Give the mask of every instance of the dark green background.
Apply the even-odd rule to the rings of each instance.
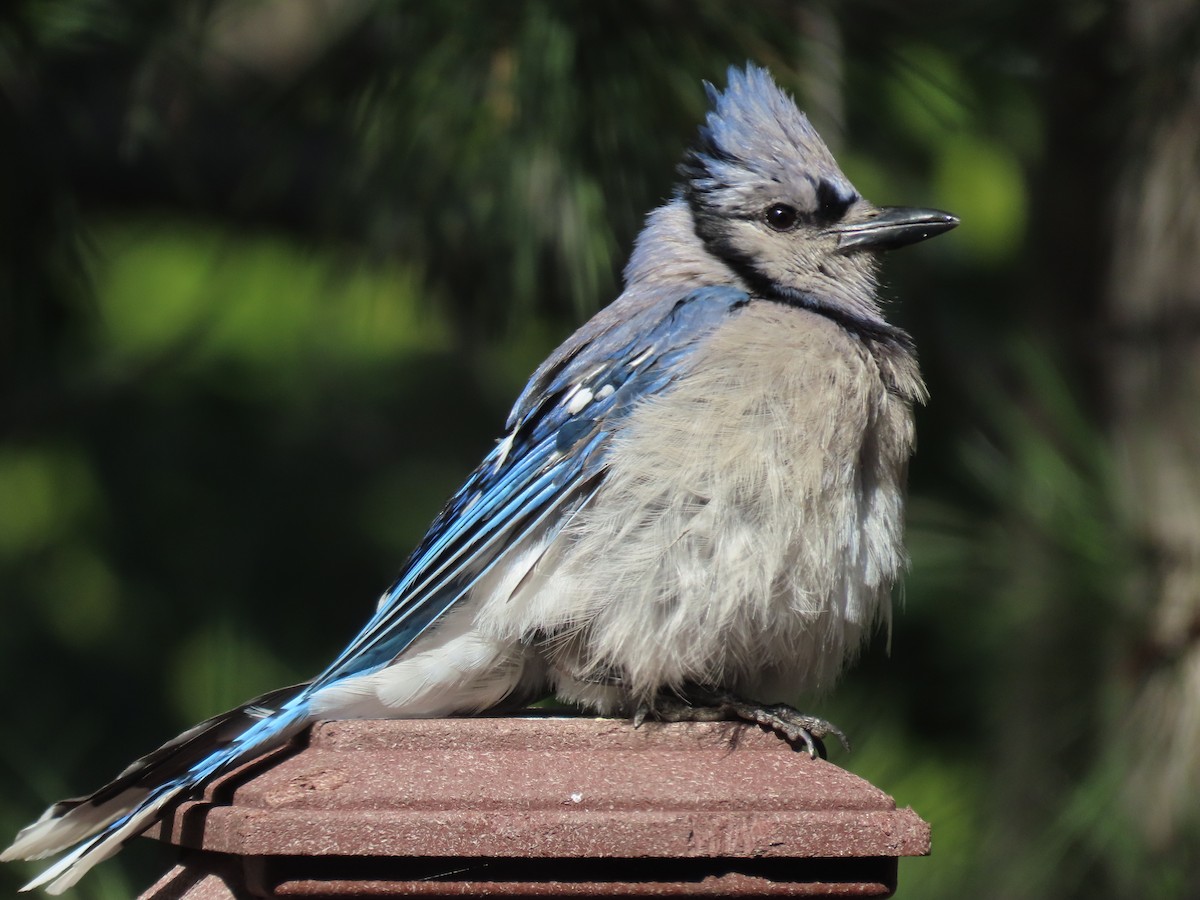
[[[901,896],[930,898],[1184,896],[1198,883],[1195,822],[1152,842],[1122,794],[1124,753],[1154,753],[1153,737],[1121,729],[1147,601],[1130,590],[1145,562],[1117,501],[1101,351],[1113,176],[1123,162],[1125,123],[1144,101],[1136,85],[1179,77],[1194,60],[1197,14],[1185,13],[1177,53],[1134,57],[1119,3],[644,2],[385,3],[15,0],[0,12],[0,669],[6,716],[0,748],[0,842],[56,799],[91,788],[184,726],[262,691],[313,675],[358,628],[440,505],[500,433],[506,410],[535,364],[578,323],[617,294],[620,270],[645,213],[671,194],[675,164],[706,108],[701,83],[748,59],[767,65],[808,110],[858,188],[876,203],[940,206],[963,218],[957,231],[886,260],[890,316],[916,336],[933,399],[919,414],[920,449],[912,471],[909,533],[913,563],[888,653],[882,635],[834,696],[805,706],[844,725],[857,749],[833,756],[933,822],[934,857],[901,865]],[[168,864],[165,852],[142,840],[83,880],[74,898],[130,898]],[[0,892],[14,888],[35,866],[0,869]]]

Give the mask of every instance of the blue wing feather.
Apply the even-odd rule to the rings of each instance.
[[[681,295],[623,297],[576,333],[537,371],[510,416],[508,434],[445,506],[364,629],[315,682],[279,691],[202,724],[134,764],[112,783],[89,797],[60,803],[22,833],[7,854],[43,855],[76,846],[26,886],[63,890],[153,821],[165,804],[216,774],[269,747],[274,747],[308,723],[312,693],[344,678],[369,673],[390,663],[492,570],[505,564],[530,535],[552,540],[574,513],[592,500],[603,483],[609,440],[622,418],[639,399],[666,389],[683,368],[680,363],[727,315],[749,301],[744,293],[728,288],[706,288]]]
[[[313,691],[346,677],[364,674],[389,664],[507,555],[507,551],[538,529],[560,530],[572,513],[590,501],[602,481],[607,444],[614,426],[638,399],[663,390],[677,374],[680,361],[732,311],[749,302],[746,293],[727,287],[712,287],[659,299],[629,315],[611,307],[574,335],[534,376],[509,417],[510,434],[493,449],[443,509],[366,626],[313,685]]]

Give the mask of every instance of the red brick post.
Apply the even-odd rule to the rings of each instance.
[[[929,825],[881,791],[826,761],[814,760],[758,727],[732,723],[644,724],[639,730],[622,721],[584,718],[530,717],[320,723],[301,744],[249,764],[210,785],[203,798],[180,805],[151,835],[182,847],[182,862],[142,896],[142,900],[234,900],[282,897],[329,898],[425,896],[588,897],[706,896],[882,897],[895,890],[898,857],[929,853]]]

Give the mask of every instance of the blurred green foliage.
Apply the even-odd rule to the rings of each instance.
[[[1103,196],[1080,205],[1089,171],[1061,153],[1062,109],[1087,90],[1062,77],[1108,38],[1107,4],[894,4],[684,3],[459,3],[14,0],[0,14],[0,663],[9,698],[0,762],[0,841],[57,799],[94,786],[179,729],[259,692],[312,674],[352,635],[444,499],[489,446],[529,371],[573,326],[616,294],[621,266],[644,214],[671,193],[674,165],[705,110],[700,78],[721,82],[726,65],[754,58],[796,91],[862,191],[877,202],[942,205],[965,221],[953,235],[887,261],[895,318],[917,336],[934,401],[920,415],[921,449],[912,470],[911,573],[889,656],[877,645],[822,711],[848,728],[860,746],[840,762],[872,780],[933,822],[935,856],[901,866],[902,897],[1124,897],[1154,863],[1156,896],[1183,896],[1194,867],[1139,845],[1113,805],[1122,766],[1101,735],[1131,553],[1116,505],[1091,363],[1077,344],[1080,315],[1097,317],[1095,240],[1045,247],[1063,208],[1098,236]],[[149,842],[138,842],[75,889],[74,898],[129,898],[166,864]],[[1110,135],[1121,107],[1075,105],[1073,127]],[[21,866],[3,867],[0,890],[18,885]]]

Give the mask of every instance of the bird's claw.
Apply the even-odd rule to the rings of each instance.
[[[828,721],[801,713],[793,707],[781,704],[765,705],[737,701],[733,710],[739,717],[771,729],[782,735],[793,744],[803,743],[811,757],[827,758],[823,738],[833,735],[848,753],[851,748],[848,739],[840,728]]]
[[[645,703],[640,703],[634,712],[632,718],[632,724],[635,729],[639,729],[644,723],[652,711],[650,706]]]
[[[795,745],[803,744],[811,757],[827,757],[823,740],[832,734],[848,752],[850,744],[843,731],[826,720],[804,714],[785,704],[764,704],[744,700],[731,694],[703,692],[692,696],[690,700],[671,694],[660,695],[653,705],[644,702],[638,705],[632,717],[634,728],[640,727],[650,716],[664,722],[740,720],[751,722],[773,730]]]

